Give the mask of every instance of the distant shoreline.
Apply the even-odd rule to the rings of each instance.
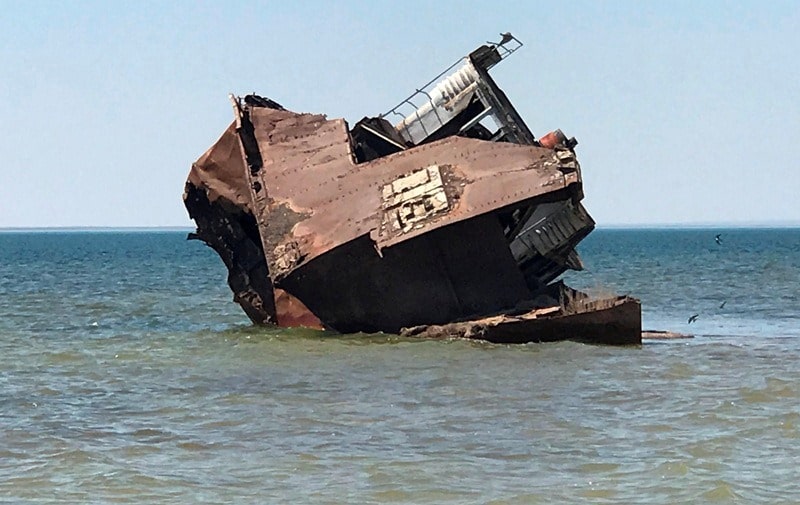
[[[646,224],[615,224],[597,225],[596,229],[601,230],[675,230],[706,230],[710,229],[725,230],[768,229],[795,229],[800,228],[800,222],[767,222],[765,223],[678,223],[672,224],[666,223]]]
[[[118,232],[191,232],[196,229],[193,227],[170,226],[156,227],[97,227],[89,226],[83,227],[78,226],[74,227],[0,227],[0,233],[18,233],[22,232],[41,233],[88,232],[95,232],[100,233],[107,232],[111,233]]]

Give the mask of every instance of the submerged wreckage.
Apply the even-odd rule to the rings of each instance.
[[[328,119],[323,115],[294,113],[271,100],[255,95],[231,99],[235,118],[216,143],[191,166],[183,201],[198,230],[189,237],[202,240],[220,255],[229,272],[228,282],[236,300],[254,323],[331,329],[341,332],[384,332],[435,338],[465,337],[507,343],[568,339],[611,344],[641,343],[641,309],[638,300],[625,296],[594,299],[556,280],[568,269],[583,269],[575,247],[596,224],[581,203],[583,196],[581,173],[574,149],[577,142],[557,130],[537,140],[487,71],[523,44],[508,33],[499,42],[480,46],[387,113],[362,119],[351,130],[343,119]]]

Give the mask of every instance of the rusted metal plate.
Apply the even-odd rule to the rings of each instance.
[[[383,251],[383,257],[377,254],[369,237],[364,235],[299,266],[278,282],[280,287],[290,292],[303,301],[314,314],[331,327],[343,332],[371,331],[398,332],[403,326],[444,323],[478,315],[486,315],[515,306],[519,300],[529,299],[531,295],[509,249],[499,221],[492,215],[485,215],[444,227],[400,243]]]
[[[241,151],[240,139],[232,123],[224,132],[216,143],[193,164],[184,190],[184,201],[190,216],[197,224],[197,231],[189,237],[199,239],[217,252],[229,270],[228,281],[234,297],[251,320],[258,324],[273,324],[277,322],[272,281],[264,257],[256,223],[252,215],[252,204],[244,160]]]
[[[198,188],[202,187],[206,190],[209,201],[213,202],[222,197],[234,204],[242,206],[251,211],[251,198],[245,175],[245,165],[242,156],[239,138],[236,133],[234,124],[231,124],[223,133],[216,143],[210,148],[193,164],[188,176],[188,182]]]
[[[691,334],[684,334],[677,332],[668,331],[664,330],[644,330],[642,333],[642,340],[662,340],[685,339],[691,339],[695,336]]]
[[[265,251],[273,274],[283,276],[297,266],[358,237],[369,234],[380,250],[440,227],[464,220],[580,183],[580,173],[574,159],[560,159],[557,151],[536,147],[452,137],[362,164],[355,164],[351,151],[346,123],[342,120],[326,120],[321,116],[258,108],[250,111],[264,167],[254,176],[255,182],[251,188]],[[421,214],[407,226],[392,225],[397,213],[386,201],[403,195],[387,195],[385,188],[414,177],[415,173],[428,173],[434,166],[438,173],[445,196],[444,202],[435,187],[428,188],[435,211]]]
[[[276,311],[277,324],[284,327],[302,327],[323,330],[324,326],[320,319],[308,309],[304,303],[284,290],[275,287],[274,292],[274,296]]]
[[[521,315],[501,315],[442,325],[427,325],[404,329],[401,336],[424,338],[449,339],[457,338],[473,339],[505,344],[570,340],[596,344],[621,345],[640,345],[642,340],[641,317],[641,306],[639,301],[630,297],[623,296],[597,300],[583,304],[580,308],[572,309],[557,306],[535,309]]]

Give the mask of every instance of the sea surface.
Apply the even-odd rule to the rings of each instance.
[[[587,270],[566,276],[571,285],[598,293],[627,293],[642,299],[645,328],[694,333],[694,339],[647,342],[640,347],[603,347],[568,342],[509,346],[463,341],[415,341],[388,335],[337,336],[313,331],[253,328],[232,299],[221,260],[209,249],[177,232],[3,232],[0,242],[0,503],[390,503],[394,504],[663,503],[800,503],[800,229],[710,229],[596,230],[579,248]]]

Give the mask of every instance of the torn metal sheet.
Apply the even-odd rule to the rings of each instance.
[[[481,340],[506,344],[571,340],[586,343],[596,343],[618,345],[640,345],[643,336],[653,334],[641,332],[641,306],[639,301],[628,296],[619,296],[593,300],[579,299],[562,300],[552,305],[521,312],[504,313],[492,316],[439,325],[425,325],[401,329],[400,336],[431,339],[462,339]]]

